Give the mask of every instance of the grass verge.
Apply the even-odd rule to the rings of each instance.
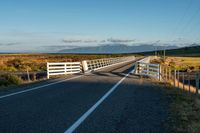
[[[167,85],[162,84],[164,93],[168,97],[170,102],[169,107],[169,112],[168,125],[170,128],[171,132],[176,133],[199,133],[200,131],[200,96],[198,95],[192,94],[188,92],[186,92],[167,84]]]

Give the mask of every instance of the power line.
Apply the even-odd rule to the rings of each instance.
[[[196,17],[200,11],[200,6],[194,13],[188,21],[184,27],[183,27],[182,32],[179,33],[184,33],[186,29],[190,26],[192,22]]]
[[[188,12],[190,9],[193,3],[193,0],[189,0],[189,1],[185,9],[183,14],[178,21],[174,29],[171,34],[170,36],[169,34],[169,40],[171,40],[172,36],[179,30],[177,29],[181,29],[177,27],[181,27],[180,26],[182,22],[185,18],[187,16]]]

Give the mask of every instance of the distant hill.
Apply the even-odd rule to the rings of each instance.
[[[108,44],[106,45],[97,46],[91,47],[84,47],[69,49],[64,49],[59,51],[59,53],[80,53],[78,54],[82,53],[101,54],[109,54],[126,53],[135,53],[147,51],[154,51],[156,49],[161,50],[165,48],[166,48],[166,46],[162,46],[148,45],[138,45],[138,46],[119,44]],[[172,49],[177,48],[177,46],[167,46],[167,49]]]
[[[191,56],[196,57],[194,56],[199,57],[200,55],[200,45],[191,45],[191,46],[179,48],[174,49],[166,50],[166,52],[165,52],[167,56]],[[139,54],[148,55],[154,55],[155,53],[155,51],[151,51],[153,52],[143,52]],[[157,54],[162,55],[163,53],[163,51],[160,50],[156,52],[159,53]]]

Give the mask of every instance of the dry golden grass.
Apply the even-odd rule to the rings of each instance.
[[[166,61],[165,62],[165,63],[170,65],[176,69],[179,70],[187,70],[189,67],[189,69],[193,69],[195,71],[199,71],[200,69],[200,57],[167,57]]]
[[[30,71],[45,71],[46,69],[46,63],[49,62],[59,62],[76,61],[89,60],[93,59],[108,58],[126,56],[128,55],[117,54],[119,55],[89,55],[67,54],[0,54],[0,71],[26,71],[27,69]]]

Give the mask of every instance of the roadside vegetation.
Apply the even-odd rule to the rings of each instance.
[[[200,131],[200,95],[192,93],[188,91],[178,88],[176,88],[168,83],[164,83],[160,82],[157,84],[160,84],[162,88],[164,95],[166,95],[169,99],[169,117],[167,123],[167,125],[171,131],[171,132],[176,133],[199,133]],[[175,69],[183,72],[187,72],[188,70],[194,72],[199,72],[200,70],[200,57],[183,57],[167,56],[164,61],[163,56],[159,59],[154,60],[153,62],[156,63],[164,64],[170,66],[171,70]]]
[[[27,69],[30,71],[46,71],[46,63],[49,62],[65,62],[70,61],[74,62],[75,61],[88,60],[104,58],[110,58],[115,57],[128,56],[125,54],[118,54],[98,55],[74,54],[0,54],[0,71],[16,72],[23,71],[27,71]]]
[[[165,64],[169,65],[176,69],[177,70],[187,71],[187,69],[189,69],[193,71],[200,71],[200,57],[167,57],[166,62],[165,60]]]
[[[167,125],[173,133],[199,133],[200,129],[200,96],[190,93],[187,92],[174,87],[168,84],[162,84],[162,86],[164,94],[165,95],[168,97],[170,102],[169,107],[169,117],[167,122],[168,124]]]
[[[28,76],[27,75],[27,71],[30,75],[30,81],[33,80],[43,79],[46,75],[46,63],[49,62],[73,62],[77,61],[88,60],[106,58],[120,57],[124,56],[128,56],[130,54],[105,54],[107,55],[101,54],[96,55],[92,54],[0,54],[0,88],[12,85],[17,85],[26,82]]]
[[[18,85],[22,83],[23,81],[21,78],[15,75],[9,74],[2,74],[0,77],[0,85],[2,88],[12,85]]]
[[[188,69],[191,71],[200,71],[200,57],[178,57],[172,56],[168,56],[165,58],[165,62],[163,58],[164,57],[162,57],[158,59],[153,60],[152,63],[156,63],[163,64],[170,66],[171,70],[175,70],[174,69],[181,71],[186,71],[184,72],[188,71]]]

